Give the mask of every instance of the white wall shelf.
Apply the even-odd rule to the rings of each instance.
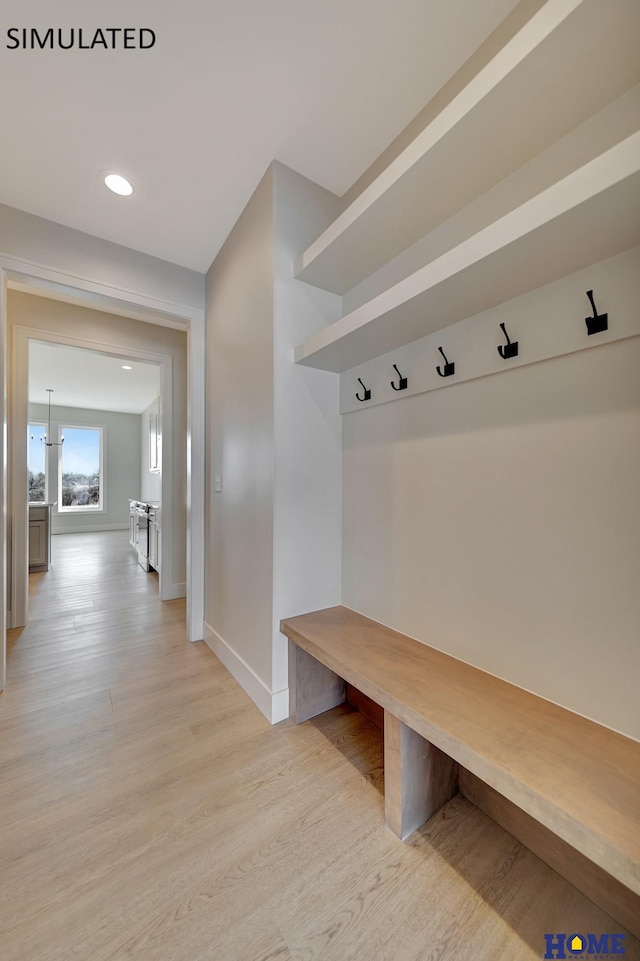
[[[307,340],[295,352],[295,362],[332,371],[344,371],[450,325],[632,247],[640,243],[640,132],[636,132],[536,195]]]
[[[615,4],[594,0],[548,0],[385,169],[302,254],[297,265],[296,278],[342,295],[457,212],[640,81],[637,39],[640,32],[640,4],[635,0],[615,0]]]

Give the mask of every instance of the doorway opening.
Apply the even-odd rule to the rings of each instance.
[[[187,638],[192,641],[202,639],[204,623],[204,401],[205,371],[204,334],[204,304],[197,306],[190,300],[188,305],[154,296],[147,289],[139,293],[129,285],[123,286],[120,278],[124,276],[118,264],[114,264],[114,280],[94,280],[82,270],[73,273],[10,253],[1,253],[0,258],[0,343],[2,347],[0,366],[0,426],[3,432],[0,447],[0,691],[5,687],[6,626],[11,623],[12,555],[11,482],[7,443],[7,429],[12,416],[8,379],[10,371],[10,335],[6,301],[11,291],[21,291],[50,298],[62,304],[82,305],[87,308],[186,333],[187,343],[186,393],[187,397],[186,522],[187,551],[186,600]],[[101,338],[93,336],[91,346]]]
[[[38,574],[46,572],[61,559],[63,570],[83,547],[92,555],[85,566],[71,564],[70,574],[80,592],[92,580],[102,552],[109,554],[111,567],[120,555],[120,568],[131,567],[131,553],[156,582],[162,577],[161,550],[163,513],[170,528],[172,504],[162,504],[162,445],[163,433],[160,365],[146,359],[28,338],[28,394],[27,461],[29,526],[28,539],[28,590],[36,583],[40,591],[46,591]],[[130,505],[145,505],[152,514],[141,514],[140,524]],[[75,610],[76,597],[66,584],[64,595]],[[162,597],[162,587],[156,583],[157,598]],[[90,596],[84,595],[84,606],[92,604]],[[135,563],[130,576],[138,574]],[[173,426],[169,416],[168,431]]]
[[[124,545],[129,542],[130,501],[153,503],[156,509],[155,522],[159,531],[154,569],[157,575],[159,599],[167,601],[186,595],[187,379],[187,342],[186,333],[47,299],[9,290],[8,315],[11,334],[10,503],[11,507],[10,626],[24,626],[28,616],[30,532],[28,498],[40,479],[29,477],[29,445],[46,444],[44,492],[50,507],[51,536],[121,531]],[[44,432],[49,435],[48,441],[39,441]],[[154,444],[149,434],[153,426]]]

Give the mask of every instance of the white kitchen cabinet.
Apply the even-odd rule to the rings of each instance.
[[[134,504],[137,502],[130,501],[129,526],[129,543],[133,550],[137,550],[138,530],[137,518]]]
[[[161,535],[159,514],[151,510],[149,517],[149,564],[158,572],[160,571],[161,541]]]
[[[149,471],[153,473],[159,473],[161,461],[160,456],[161,442],[161,438],[158,412],[150,413],[149,420]]]

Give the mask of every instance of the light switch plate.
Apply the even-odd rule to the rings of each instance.
[[[223,476],[219,475],[214,477],[214,491],[217,492],[221,492],[222,490],[222,477]]]

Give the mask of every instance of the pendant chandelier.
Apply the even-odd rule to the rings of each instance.
[[[53,389],[47,389],[49,397],[48,402],[48,424],[47,431],[44,436],[44,443],[46,447],[61,446],[64,442],[64,437],[62,436],[60,442],[53,442],[50,440],[51,434],[51,394],[53,393]]]

